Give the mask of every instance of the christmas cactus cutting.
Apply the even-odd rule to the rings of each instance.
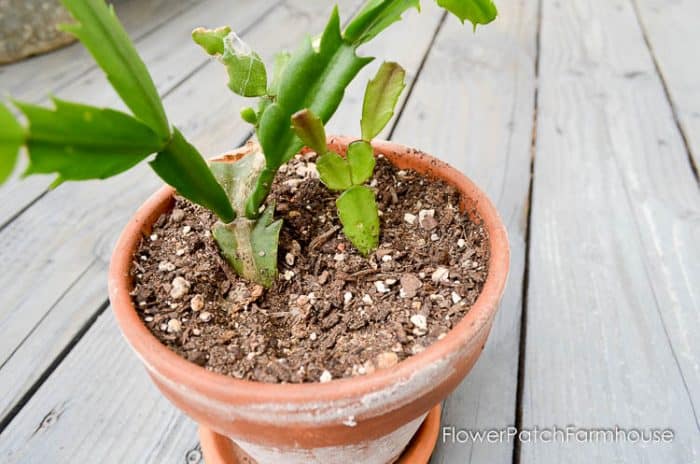
[[[55,174],[54,188],[64,181],[102,179],[116,175],[147,159],[153,170],[182,196],[214,212],[220,220],[212,230],[223,255],[241,277],[271,287],[277,275],[277,239],[281,225],[265,203],[277,171],[307,143],[320,154],[319,173],[329,189],[342,192],[337,201],[339,216],[349,240],[365,255],[377,247],[380,225],[372,191],[364,184],[372,174],[374,160],[369,143],[389,121],[403,86],[403,70],[396,64],[386,62],[366,88],[362,117],[362,138],[351,146],[346,161],[318,144],[325,126],[341,103],[346,88],[361,69],[370,63],[373,58],[357,56],[356,49],[401,19],[406,10],[421,7],[418,0],[368,0],[343,30],[338,10],[334,9],[321,36],[307,39],[293,52],[280,52],[276,57],[270,74],[259,55],[228,26],[212,29],[196,28],[191,37],[207,53],[220,59],[229,76],[228,89],[242,96],[259,98],[257,108],[245,107],[240,115],[254,126],[259,148],[238,163],[208,163],[176,127],[170,125],[150,74],[113,11],[103,0],[62,0],[77,22],[63,27],[77,37],[90,52],[132,114],[54,99],[52,109],[16,101],[12,103],[26,116],[26,129],[15,119],[11,111],[0,103],[0,182],[11,176],[21,146],[26,146],[30,164],[23,174]],[[438,0],[438,4],[463,21],[468,20],[475,26],[492,21],[498,12],[490,0]]]
[[[82,41],[123,103],[119,108],[102,108],[55,97],[47,107],[10,99],[0,105],[0,183],[8,180],[21,164],[25,175],[51,175],[51,189],[71,189],[65,183],[134,175],[133,167],[147,164],[166,184],[145,202],[128,222],[115,247],[109,269],[109,297],[118,325],[164,395],[201,425],[202,448],[207,462],[236,463],[244,455],[248,462],[342,464],[360,459],[369,464],[427,463],[439,427],[440,403],[473,367],[489,333],[505,284],[508,266],[508,243],[503,225],[490,201],[462,172],[419,150],[379,139],[392,132],[392,119],[403,121],[414,116],[404,109],[425,64],[375,60],[371,55],[377,41],[389,28],[400,31],[401,20],[421,21],[420,0],[354,0],[355,13],[346,19],[330,4],[317,24],[320,30],[290,51],[270,50],[271,40],[257,41],[224,21],[191,30],[192,50],[208,62],[190,74],[190,84],[205,86],[204,74],[221,80],[221,100],[244,101],[239,116],[252,135],[245,145],[214,157],[187,139],[190,126],[167,112],[153,78],[111,7],[104,0],[62,0],[75,22],[62,27]],[[477,26],[493,21],[498,13],[491,0],[438,0],[429,4],[436,35],[447,19],[473,25],[463,28],[467,41]],[[346,136],[329,135],[327,126],[339,108],[353,117]],[[362,71],[369,77],[356,88],[350,85]],[[171,93],[187,99],[188,92]]]

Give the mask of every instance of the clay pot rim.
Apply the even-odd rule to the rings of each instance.
[[[109,271],[109,294],[112,307],[123,334],[149,370],[157,371],[180,384],[214,399],[233,404],[263,403],[268,404],[319,404],[329,401],[351,398],[385,389],[389,385],[400,383],[411,377],[417,371],[459,351],[462,346],[486,329],[496,311],[507,281],[509,265],[509,248],[506,230],[494,206],[482,191],[466,176],[446,163],[412,148],[391,142],[375,141],[373,145],[376,151],[385,154],[398,151],[401,157],[416,165],[419,171],[426,171],[454,185],[473,202],[489,233],[490,247],[489,272],[481,294],[462,320],[441,340],[437,340],[423,351],[400,362],[396,366],[358,377],[337,379],[325,383],[279,384],[242,380],[210,371],[189,361],[172,351],[158,340],[141,320],[131,300],[131,288],[130,269],[133,255],[146,228],[150,229],[157,216],[153,217],[155,211],[164,210],[163,205],[171,199],[175,189],[166,185],[153,194],[137,211],[121,233],[111,259]],[[332,136],[328,142],[342,145],[354,139]]]

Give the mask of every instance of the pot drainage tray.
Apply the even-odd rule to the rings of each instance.
[[[426,464],[431,456],[439,434],[441,411],[440,405],[436,405],[429,413],[421,426],[413,437],[400,457],[395,464]],[[254,460],[245,453],[229,439],[210,430],[200,426],[199,432],[201,447],[206,464],[256,464]]]

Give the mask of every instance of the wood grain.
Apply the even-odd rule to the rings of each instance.
[[[630,2],[545,0],[543,5],[537,139],[532,210],[523,413],[523,426],[636,427],[674,428],[676,435],[673,444],[585,443],[522,444],[521,462],[621,462],[696,462],[700,447],[697,407],[700,403],[700,338],[700,303],[697,284],[700,268],[700,196],[680,134]]]
[[[124,175],[101,183],[96,181],[67,184],[43,197],[25,214],[0,231],[0,239],[4,244],[0,251],[6,272],[0,274],[0,286],[3,290],[3,304],[0,308],[0,391],[0,418],[5,416],[17,403],[89,317],[106,298],[106,269],[112,244],[122,226],[135,209],[160,183],[145,164],[132,175]],[[206,10],[191,9],[181,19],[170,24],[186,31],[180,35],[182,42],[193,19],[209,23],[220,20],[225,11],[232,11],[242,27],[255,23],[264,6],[274,2],[241,2],[232,10],[228,0],[212,0],[205,4]],[[90,93],[111,95],[107,82]],[[176,43],[169,26],[159,31],[171,40],[170,44]],[[175,62],[168,61],[174,67],[173,75],[186,68]],[[169,44],[160,38],[157,42],[164,46]],[[197,17],[188,16],[193,11]]]
[[[0,98],[11,97],[15,99],[36,103],[48,101],[48,97],[64,87],[68,86],[81,76],[91,72],[96,73],[94,60],[80,43],[75,43],[64,48],[5,66],[0,66]],[[145,2],[138,0],[126,0],[116,3],[115,9],[123,25],[137,45],[146,37],[202,0],[156,0]],[[14,218],[45,192],[51,181],[46,177],[32,177],[22,180],[16,175],[0,187],[0,227]],[[15,172],[22,173],[28,164],[25,155],[21,157]],[[85,91],[83,98],[89,99],[91,94]]]
[[[147,35],[135,43],[140,55],[147,65],[161,96],[166,96],[170,91],[211,59],[192,42],[190,34],[193,28],[202,25],[216,25],[224,18],[234,14],[240,31],[243,30],[281,0],[240,0],[234,5],[228,0],[204,0],[185,10],[176,17],[171,18],[154,32]],[[129,111],[112,89],[102,71],[93,65],[77,75],[73,75],[57,87],[32,87],[31,100],[46,100],[49,93],[64,99],[87,103],[96,106],[109,107]],[[33,176],[26,179],[13,178],[0,189],[0,224],[6,223],[45,192],[53,177],[49,176]],[[142,10],[142,14],[155,15],[152,6]],[[161,4],[158,11],[170,9]]]
[[[44,100],[48,94],[68,84],[89,70],[96,68],[93,59],[79,42],[53,52],[37,56],[9,65],[0,66],[0,90],[24,101],[37,102]],[[153,0],[146,2],[139,0],[123,0],[115,3],[115,10],[122,24],[134,41],[138,42],[202,0]]]
[[[543,0],[539,97],[537,115],[523,396],[521,405],[523,426],[672,427],[677,435],[673,444],[589,443],[521,444],[519,462],[694,462],[699,454],[700,350],[700,298],[697,284],[700,274],[700,194],[687,157],[698,156],[695,117],[698,85],[687,44],[696,42],[697,7],[687,0],[661,1]],[[38,385],[42,385],[0,436],[0,462],[57,462],[201,462],[194,425],[156,392],[119,335],[110,311],[89,324],[105,300],[105,274],[112,243],[129,215],[160,182],[144,166],[135,173],[106,181],[69,184],[41,198],[0,233],[2,260],[0,322],[0,417],[4,416]],[[522,0],[500,0],[500,20],[472,35],[449,17],[435,37],[434,46],[421,66],[443,14],[428,1],[421,16],[413,14],[365,51],[402,62],[412,81],[421,72],[393,133],[393,139],[433,153],[463,170],[488,192],[508,226],[512,250],[510,283],[488,345],[472,374],[446,402],[442,424],[471,429],[502,428],[515,423],[518,352],[535,82],[537,4]],[[225,75],[219,64],[202,60],[193,68],[182,69],[199,51],[186,47],[181,25],[164,34],[165,25],[141,39],[171,119],[206,153],[214,154],[238,145],[250,131],[237,115],[243,100],[225,91]],[[292,0],[268,13],[243,37],[267,58],[281,45],[294,46],[301,34],[320,29],[330,8],[324,0]],[[513,443],[440,444],[433,458],[434,463],[511,462]],[[350,87],[347,100],[330,125],[329,132],[358,134],[362,91],[377,62]],[[115,100],[96,71],[86,71],[73,83],[59,84],[65,96],[111,104]],[[212,16],[183,5],[183,14],[213,27],[229,16],[240,19],[237,7],[223,4]],[[24,71],[27,81],[21,92],[44,90],[34,79],[53,79]],[[343,17],[359,5],[360,0],[341,2]],[[20,80],[0,67],[0,89],[9,78]],[[9,201],[0,190],[0,214]],[[72,344],[87,327],[88,331],[71,351]],[[133,19],[150,28],[146,17]]]
[[[700,41],[700,28],[697,24],[700,20],[700,2],[693,0],[677,0],[670,2],[666,0],[634,0],[642,26],[667,89],[681,129],[689,147],[696,171],[700,166],[700,67],[698,63],[700,56],[696,46]]]
[[[188,420],[163,397],[151,383],[140,363],[122,339],[109,308],[97,321],[90,331],[81,341],[0,437],[0,461],[7,463],[151,463],[155,464],[185,462],[194,464],[203,462],[197,450],[196,424]]]
[[[0,437],[0,456],[12,462],[40,462],[47,456],[55,456],[51,462],[73,462],[74,456],[92,456],[95,462],[174,462],[186,455],[193,459],[198,457],[194,425],[177,414],[174,408],[161,399],[156,408],[144,411],[142,403],[122,397],[123,383],[103,380],[87,383],[84,389],[73,388],[66,377],[73,378],[76,364],[88,375],[109,370],[120,379],[139,378],[135,389],[144,391],[129,397],[159,398],[141,371],[132,372],[138,362],[119,340],[121,361],[107,360],[94,344],[104,343],[104,349],[115,350],[109,337],[102,342],[89,341],[103,338],[101,329],[93,328],[30,401]],[[28,337],[11,358],[12,371],[0,371],[3,390],[14,394],[13,399],[23,391],[14,384],[26,388],[63,346],[56,338],[76,333],[90,314],[89,307],[95,309],[104,301],[107,260],[112,243],[127,218],[159,182],[145,168],[131,178],[125,176],[102,183],[69,184],[65,193],[58,190],[34,205],[30,214],[22,216],[5,230],[22,235],[23,221],[54,215],[61,205],[71,201],[76,216],[57,219],[53,224],[53,234],[58,234],[57,243],[49,245],[45,252],[61,255],[55,263],[42,262],[41,268],[48,266],[47,275],[58,275],[50,287],[59,301],[48,304],[35,301],[32,307],[53,307],[31,331]],[[328,12],[327,2],[320,0],[312,2],[298,0],[276,9],[244,37],[266,56],[281,45],[292,47],[306,31],[321,29]],[[214,80],[207,80],[198,75],[192,78],[198,82],[193,88],[219,88],[209,99],[193,98],[175,106],[170,118],[177,124],[188,128],[188,118],[196,118],[201,113],[212,113],[219,102],[227,97],[223,68],[211,66],[218,71]],[[42,429],[43,439],[33,442],[32,435],[52,408],[44,407],[48,404],[75,404],[74,409],[62,411],[63,426]],[[234,121],[225,115],[217,120],[224,130],[211,123],[194,132],[194,139],[205,138],[210,128],[222,132]],[[100,433],[78,441],[65,452],[67,438],[74,434],[83,437],[94,429]],[[67,266],[86,267],[74,277],[56,271]],[[284,24],[297,24],[296,34],[278,35]],[[237,144],[248,133],[248,127],[232,125],[234,134],[238,130]],[[188,430],[188,438],[177,436],[162,436],[169,430]],[[361,1],[357,0],[341,4],[342,11],[354,10]],[[120,339],[110,317],[109,328],[112,338]],[[136,422],[126,423],[115,413],[116,409]],[[134,448],[144,457],[134,461],[122,460],[134,456]],[[74,357],[80,360],[64,371],[64,366]],[[133,433],[147,438],[142,441],[131,442]],[[110,446],[114,454],[108,459],[103,456]],[[108,436],[103,450],[99,434]],[[37,354],[43,354],[45,361],[37,362]],[[435,25],[438,17],[428,15],[427,23],[432,16]],[[235,109],[242,102],[232,100]],[[27,273],[41,279],[34,270]],[[44,404],[38,397],[49,396]],[[46,229],[44,239],[53,235]],[[360,114],[356,106],[350,112]],[[65,289],[59,294],[58,285]]]
[[[452,17],[448,17],[436,40],[393,135],[394,140],[424,150],[441,158],[461,170],[483,188],[494,202],[508,228],[511,251],[511,271],[507,289],[490,338],[477,365],[457,390],[444,403],[442,425],[476,429],[511,426],[514,422],[516,397],[522,288],[534,99],[537,18],[537,3],[517,0],[503,0],[498,3],[500,15],[497,21],[473,34]],[[511,463],[513,450],[512,443],[453,443],[440,444],[433,456],[432,463],[465,463],[470,462]]]

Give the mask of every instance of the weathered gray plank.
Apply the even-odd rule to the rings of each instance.
[[[223,95],[219,89],[226,84],[226,74],[216,62],[204,67],[195,78],[190,79],[175,89],[166,101],[166,110],[182,129],[202,152],[214,155],[231,149],[240,143],[242,137],[250,131],[251,126],[240,119],[240,108],[251,101],[229,93]],[[380,62],[384,59],[398,61],[405,67],[409,84],[414,79],[433,33],[441,16],[440,10],[428,1],[420,15],[414,11],[406,12],[404,22],[393,26],[368,46],[360,47],[359,54],[377,57],[375,62],[369,65],[360,73],[347,90],[345,100],[327,126],[327,132],[334,134],[358,135],[363,93],[367,82],[375,73]],[[276,36],[268,39],[262,37],[250,41],[251,45],[263,44],[273,51],[296,46],[296,41],[285,41],[285,45],[280,45],[280,38]],[[287,15],[303,15],[303,11],[297,6],[289,5]],[[208,102],[204,105],[191,106],[192,100]],[[341,6],[356,4],[355,1],[340,2]],[[202,85],[199,81],[212,83],[216,85]],[[425,29],[419,34],[415,33],[416,28]],[[406,91],[402,97],[402,102],[407,96]],[[382,134],[388,135],[388,127]]]
[[[493,200],[508,227],[512,255],[510,280],[489,341],[477,365],[460,387],[444,403],[442,424],[462,428],[480,429],[506,427],[514,424],[517,380],[522,287],[534,98],[537,15],[537,3],[514,0],[498,1],[500,15],[497,21],[472,33],[450,16],[438,36],[393,136],[394,140],[425,150],[447,161],[475,180]],[[514,444],[465,443],[461,444],[440,443],[433,457],[432,463],[464,463],[468,462],[511,463]]]
[[[111,310],[107,309],[75,349],[66,358],[53,375],[0,438],[0,461],[7,463],[151,463],[155,464],[185,462],[194,464],[202,461],[197,451],[196,424],[186,419],[159,394],[146,375],[139,362],[124,342],[116,327]],[[101,394],[105,386],[111,386],[108,396]]]
[[[700,168],[700,70],[696,46],[700,41],[700,28],[698,24],[700,17],[700,2],[693,0],[677,0],[672,2],[661,0],[634,0],[641,23],[669,93],[679,124],[688,143],[696,168]]]
[[[0,232],[3,245],[0,254],[6,271],[0,278],[0,288],[4,288],[0,312],[0,390],[4,392],[0,399],[0,418],[4,417],[20,399],[104,299],[106,279],[105,272],[111,246],[116,235],[135,208],[159,183],[145,166],[138,173],[109,180],[102,185],[98,182],[65,185],[41,199],[27,212]],[[231,7],[228,0],[210,0],[180,16],[187,22],[218,22]],[[231,11],[243,28],[252,23],[265,11],[262,7],[274,4],[272,0],[264,2],[250,0],[238,4]],[[170,53],[167,45],[178,43],[168,26],[160,30],[170,41],[156,40]],[[78,307],[64,297],[67,292],[84,304]],[[170,62],[175,69],[187,70],[181,63]],[[102,90],[109,89],[105,82]],[[197,13],[193,18],[188,13]]]
[[[120,339],[119,361],[106,362],[92,340],[103,336],[103,331],[109,331],[108,343],[117,331],[109,315],[107,323],[104,316],[77,346],[0,437],[0,459],[9,458],[11,462],[39,462],[46,456],[52,456],[52,462],[71,462],[75,455],[92,462],[178,462],[196,441],[192,424],[185,418],[173,419],[164,424],[158,419],[162,415],[173,414],[174,409],[163,401],[145,414],[140,413],[141,402],[129,403],[122,393],[124,386],[117,382],[96,381],[86,384],[83,389],[73,388],[71,378],[75,369],[97,376],[108,370],[110,375],[129,380],[130,397],[142,397],[150,404],[153,397],[152,388]],[[238,125],[237,109],[243,101],[234,97],[228,101],[223,70],[214,63],[186,82],[166,100],[173,121],[191,130],[188,134],[200,145],[207,142],[210,133],[218,134],[229,130],[238,136],[237,144],[247,131],[246,125]],[[311,2],[298,0],[274,11],[245,38],[266,56],[280,47],[294,45],[302,33],[320,29],[329,10],[328,4],[321,0]],[[410,76],[416,75],[422,56],[426,53],[432,32],[438,25],[441,13],[435,6],[427,6],[420,17],[412,13],[403,25],[382,37],[373,49],[379,57],[391,56],[405,64]],[[88,272],[74,284],[72,292],[80,293],[79,287],[87,294],[104,291],[102,282],[95,281],[93,275],[100,275],[104,281],[104,257],[95,263],[96,269]],[[352,94],[338,115],[338,121],[352,121],[354,131],[360,114],[362,83],[350,90]],[[42,438],[34,439],[31,434],[55,404],[75,404],[72,410],[66,409],[55,426],[42,429]],[[93,428],[92,420],[96,422],[95,428],[109,437],[114,457],[107,458],[99,442],[99,434],[91,434],[72,446],[67,437],[84,435]],[[115,196],[136,190],[143,196],[153,189],[153,185],[123,184],[118,187],[96,186],[102,191]],[[94,234],[104,230],[111,230],[105,238],[89,248],[107,251],[120,226],[111,222],[101,226]],[[189,438],[165,439],[156,444],[152,442],[162,435],[165,425],[171,429],[190,430]],[[127,424],[110,422],[110,412],[117,410],[129,418],[136,414],[137,418]],[[284,23],[296,24],[297,34],[275,35]],[[188,118],[199,118],[202,112],[209,117],[206,124],[195,127],[187,124]],[[117,220],[123,222],[140,200],[131,198],[131,204]],[[341,11],[352,11],[361,1],[341,2]],[[124,460],[138,451],[144,457],[134,461]],[[419,24],[428,31],[423,36],[413,32]],[[128,442],[135,433],[145,436],[133,442]],[[208,68],[216,70],[208,78],[204,74]],[[80,201],[96,196],[97,189]],[[129,446],[137,451],[115,449]],[[98,296],[91,304],[96,305],[101,301]],[[87,243],[94,243],[97,239],[93,237]],[[196,456],[196,451],[192,451],[193,463]],[[210,89],[209,93],[201,93],[203,89]],[[119,439],[126,441],[123,445],[118,443]],[[222,143],[214,140],[212,146]],[[37,342],[34,336],[28,342]],[[396,46],[410,43],[409,47]],[[106,257],[101,251],[97,256]]]
[[[207,62],[208,58],[191,40],[190,33],[193,28],[202,25],[220,24],[221,18],[234,17],[241,30],[253,22],[280,0],[243,0],[234,5],[228,0],[204,0],[166,23],[155,32],[136,42],[137,49],[148,66],[158,89],[161,95],[165,95],[190,74]],[[124,105],[109,85],[101,70],[93,66],[77,76],[72,76],[68,84],[56,89],[30,86],[34,101],[46,98],[49,91],[61,98],[88,103],[93,105],[125,109]],[[50,176],[33,176],[24,180],[12,179],[0,189],[0,224],[4,223],[45,192],[51,181]],[[150,8],[143,11],[143,14],[155,14]]]
[[[524,428],[574,424],[580,427],[670,427],[677,433],[673,444],[585,443],[522,444],[522,463],[657,462],[696,463],[700,452],[700,433],[696,405],[700,404],[700,338],[700,304],[696,282],[700,281],[700,194],[688,163],[685,149],[631,3],[579,0],[567,1],[545,0],[543,6],[538,117],[531,227],[523,419]]]
[[[75,43],[62,49],[9,65],[0,66],[0,96],[10,95],[15,99],[34,102],[46,101],[48,96],[96,67],[94,61],[81,44]],[[146,36],[202,0],[157,0],[146,2],[135,0],[126,0],[116,3],[115,8],[125,28],[137,44]],[[0,187],[0,225],[4,224],[30,204],[45,191],[50,181],[45,178],[32,177],[23,182],[15,177]],[[17,172],[23,171],[27,164],[24,156],[20,161]]]
[[[0,66],[0,88],[3,94],[7,92],[17,99],[35,102],[45,99],[46,95],[65,85],[95,66],[93,60],[81,44],[75,43],[67,47],[8,65]],[[115,9],[122,23],[133,39],[137,42],[189,8],[203,0],[152,0],[145,2],[138,0],[123,0],[115,3]]]

